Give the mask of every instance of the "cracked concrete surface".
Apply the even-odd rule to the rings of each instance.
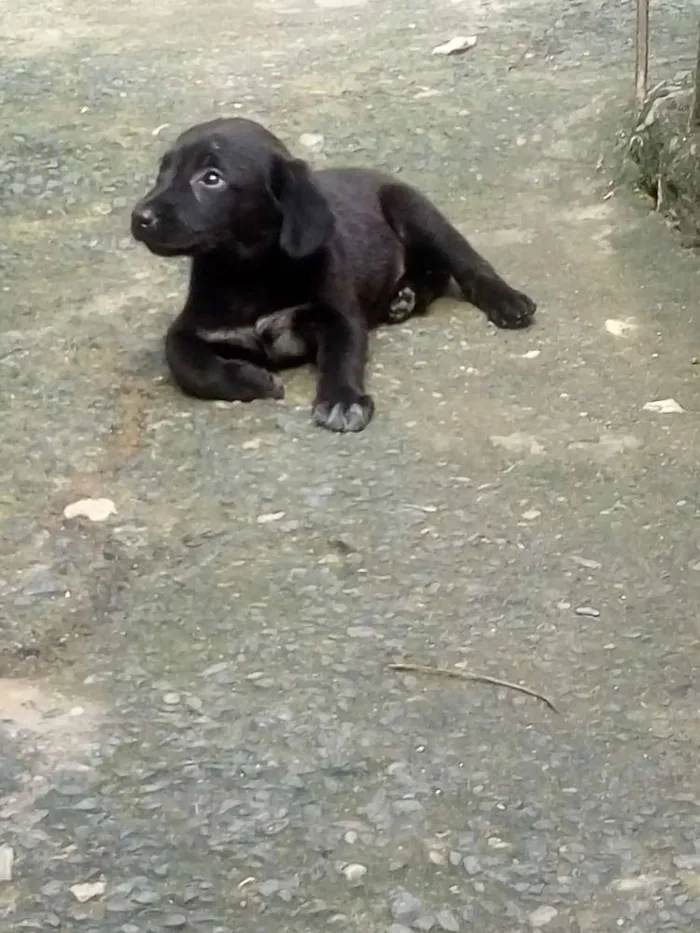
[[[613,2],[295,0],[123,3],[40,0],[3,9],[3,142],[0,154],[2,301],[1,670],[0,843],[12,849],[11,880],[0,881],[2,929],[110,933],[357,930],[592,933],[690,931],[700,924],[700,842],[697,481],[700,264],[642,201],[614,187],[617,136],[632,94],[633,4]],[[378,416],[360,437],[333,437],[309,424],[310,372],[287,374],[285,401],[248,405],[200,404],[179,395],[164,378],[160,338],[183,295],[184,267],[151,257],[128,240],[128,208],[147,186],[165,141],[194,120],[237,111],[261,119],[317,164],[368,163],[399,172],[429,192],[507,277],[539,299],[539,323],[526,333],[495,333],[476,310],[446,298],[426,317],[375,335],[371,368]],[[666,0],[654,6],[653,67],[660,77],[692,64],[696,12]],[[562,714],[509,690],[387,670],[401,658],[487,673],[546,692]],[[64,507],[87,496],[112,499],[117,512],[102,522],[64,518]],[[477,34],[477,46],[462,57],[431,56],[433,47],[458,34]],[[664,415],[643,406],[673,398],[684,411]],[[93,885],[83,903],[70,889],[75,885]]]

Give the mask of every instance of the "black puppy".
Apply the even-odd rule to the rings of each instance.
[[[293,158],[282,142],[260,125],[246,119],[219,119],[187,129],[163,158],[155,186],[133,209],[131,234],[160,256],[188,256],[192,258],[189,292],[184,309],[170,327],[166,339],[166,358],[175,380],[188,394],[207,399],[238,400],[283,396],[282,385],[272,371],[313,358],[318,365],[318,382],[312,417],[316,423],[335,431],[362,431],[373,415],[373,400],[364,390],[368,329],[424,312],[454,277],[464,296],[501,328],[529,326],[537,306],[528,296],[511,288],[425,197],[404,183],[375,171],[351,168],[313,172],[305,162]]]

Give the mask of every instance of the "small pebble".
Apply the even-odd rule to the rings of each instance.
[[[187,918],[181,914],[170,914],[163,919],[162,924],[163,927],[169,929],[180,929],[186,926],[187,922]]]
[[[0,882],[11,882],[13,878],[13,873],[14,851],[12,847],[8,845],[0,845]]]
[[[368,870],[365,865],[354,863],[346,865],[342,870],[342,872],[348,882],[352,884],[357,884],[361,882],[367,874]]]
[[[447,909],[437,912],[436,919],[438,924],[442,930],[446,931],[446,933],[459,933],[460,926],[459,921],[453,912]]]
[[[509,844],[503,841],[500,837],[494,836],[488,838],[488,843],[489,847],[496,849],[501,849],[508,848]]]
[[[225,662],[220,662],[213,665],[202,672],[202,677],[211,677],[222,672],[226,670],[230,667],[230,663],[227,661],[223,661]]]
[[[70,891],[79,903],[85,903],[103,894],[106,888],[106,883],[100,882],[80,884],[76,884],[70,887]]]
[[[661,399],[648,402],[642,406],[643,410],[664,414],[673,413],[683,413],[684,410],[680,404],[673,398],[669,398],[667,399]]]
[[[180,695],[174,692],[171,692],[164,694],[163,699],[164,704],[169,705],[177,705],[180,701]]]
[[[144,890],[137,893],[133,896],[133,900],[142,905],[147,906],[152,904],[159,900],[159,895],[154,890]]]
[[[431,915],[425,914],[414,921],[413,926],[416,929],[422,931],[422,933],[429,933],[435,927],[435,918]]]
[[[587,569],[601,569],[601,564],[599,561],[591,559],[578,555],[572,555],[571,560],[575,563]]]
[[[40,889],[41,893],[46,897],[51,898],[59,896],[62,890],[62,885],[60,881],[53,880],[44,884]]]
[[[134,905],[130,901],[125,898],[117,896],[112,896],[108,901],[105,908],[106,912],[115,915],[125,915],[130,913],[134,910]]]
[[[344,841],[348,844],[352,845],[356,843],[358,838],[358,834],[355,830],[350,830],[344,834]]]
[[[547,925],[558,915],[557,909],[549,905],[542,905],[530,914],[529,918],[529,922],[532,927],[537,929]]]
[[[595,618],[600,617],[600,611],[592,607],[588,606],[580,606],[575,609],[575,613],[580,616]]]
[[[301,145],[308,149],[319,152],[323,149],[325,140],[322,135],[314,133],[304,133],[298,138]]]
[[[446,56],[464,53],[474,47],[477,42],[477,36],[457,36],[433,48],[432,55],[442,55]]]
[[[673,857],[673,864],[678,868],[682,870],[692,870],[697,871],[700,867],[700,853],[688,855],[680,855]]]
[[[85,517],[94,522],[99,522],[104,521],[112,515],[116,513],[116,508],[114,502],[107,498],[86,498],[72,503],[66,506],[63,511],[64,517],[69,520],[78,517]]]
[[[391,904],[391,914],[395,920],[405,921],[408,923],[412,923],[421,915],[422,907],[420,900],[406,891],[404,891],[395,896]]]
[[[280,512],[268,513],[264,513],[257,516],[256,520],[258,524],[267,524],[275,522],[281,520],[285,515],[285,511],[278,511]]]
[[[64,581],[52,573],[47,566],[37,564],[28,568],[25,574],[26,581],[22,587],[22,593],[27,597],[54,596],[66,592],[66,585]]]
[[[348,637],[353,638],[369,638],[377,636],[375,630],[367,626],[358,625],[356,626],[349,626],[347,630]]]

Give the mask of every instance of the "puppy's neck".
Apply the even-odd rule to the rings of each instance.
[[[197,252],[192,258],[192,268],[200,274],[226,278],[232,282],[241,278],[259,277],[265,279],[272,279],[292,273],[310,275],[318,273],[325,264],[325,252],[321,251],[317,254],[303,259],[291,259],[276,242],[272,244],[259,244],[254,247],[239,244],[231,245],[220,245],[213,249]]]

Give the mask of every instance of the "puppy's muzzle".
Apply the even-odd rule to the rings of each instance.
[[[136,209],[133,214],[133,222],[137,229],[143,230],[147,230],[154,227],[157,222],[157,217],[153,209],[146,207],[140,209]]]
[[[172,224],[172,219],[147,204],[141,203],[134,208],[131,217],[131,232],[134,239],[139,242],[145,244],[150,251],[159,256],[169,257],[189,254],[192,246],[190,242],[180,242],[173,237]]]
[[[156,213],[152,208],[145,206],[138,206],[132,211],[131,224],[131,230],[133,235],[137,240],[141,240],[153,233],[158,225],[158,218]]]

